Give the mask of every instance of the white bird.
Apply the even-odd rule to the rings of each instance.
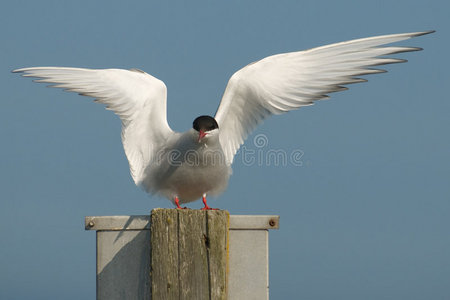
[[[387,72],[373,67],[386,64],[405,62],[406,60],[385,57],[395,53],[423,50],[413,47],[382,46],[433,32],[435,31],[386,35],[353,40],[324,46],[302,51],[273,55],[250,64],[236,72],[230,79],[214,118],[210,116],[201,116],[194,120],[192,129],[182,133],[172,131],[166,119],[166,86],[162,81],[138,69],[95,69],[56,67],[37,67],[17,69],[12,72],[22,72],[24,77],[37,77],[36,82],[50,83],[55,87],[92,97],[117,114],[122,122],[122,140],[134,183],[150,193],[162,195],[172,201],[180,209],[180,203],[190,202],[203,197],[204,209],[210,209],[206,201],[206,195],[217,195],[224,191],[228,183],[234,156],[249,134],[267,117],[311,105],[317,100],[328,98],[328,94],[347,89],[344,85],[367,81],[358,76]]]

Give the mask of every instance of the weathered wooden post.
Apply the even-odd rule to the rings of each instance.
[[[218,299],[268,299],[268,229],[278,229],[279,216],[230,216],[227,211],[213,211],[162,209],[154,209],[150,216],[119,216],[85,217],[86,230],[97,230],[97,299]]]
[[[226,299],[226,279],[228,212],[224,211],[179,210],[171,209],[159,209],[153,211],[151,215],[151,237],[150,241],[151,247],[150,255],[151,271],[151,294],[153,299]]]

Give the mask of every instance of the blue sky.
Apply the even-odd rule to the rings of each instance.
[[[409,63],[387,66],[388,73],[367,77],[370,82],[351,86],[349,91],[333,94],[331,100],[268,120],[247,140],[246,148],[258,150],[252,140],[262,133],[269,143],[261,150],[280,149],[289,153],[301,150],[301,166],[289,163],[285,166],[247,164],[237,158],[228,189],[220,198],[210,200],[212,206],[228,210],[233,214],[276,214],[281,216],[281,229],[270,233],[270,276],[271,299],[445,299],[450,296],[450,237],[450,158],[448,85],[450,20],[448,1],[169,1],[69,1],[8,1],[0,10],[2,104],[0,162],[1,199],[0,204],[0,299],[93,299],[95,295],[95,233],[84,231],[83,218],[88,215],[116,215],[145,214],[155,207],[172,207],[167,200],[149,197],[132,182],[120,139],[120,122],[117,117],[89,99],[34,83],[9,72],[15,68],[35,66],[65,66],[99,68],[139,68],[163,80],[168,88],[168,118],[170,126],[177,131],[187,130],[199,114],[214,114],[229,77],[246,64],[272,54],[301,50],[330,43],[375,35],[436,29],[436,34],[421,37],[399,44],[423,47],[425,51],[401,54]]]

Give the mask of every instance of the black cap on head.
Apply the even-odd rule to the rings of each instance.
[[[217,122],[216,121],[213,117],[204,115],[205,116],[200,116],[195,119],[193,123],[193,128],[198,131],[202,130],[206,132],[209,131],[216,129],[219,127]]]

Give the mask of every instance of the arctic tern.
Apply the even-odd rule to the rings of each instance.
[[[382,46],[434,32],[433,31],[377,36],[337,43],[302,51],[273,55],[250,64],[239,70],[230,78],[215,116],[201,116],[195,119],[191,129],[183,133],[171,131],[166,118],[166,86],[162,81],[138,69],[96,69],[57,67],[35,67],[18,69],[13,71],[22,73],[26,77],[35,77],[37,82],[49,83],[53,86],[94,98],[118,115],[122,122],[122,142],[129,162],[131,175],[135,183],[149,193],[163,196],[172,201],[179,209],[181,204],[203,198],[204,209],[211,209],[206,203],[206,195],[218,195],[226,189],[234,156],[247,137],[265,118],[313,104],[317,100],[328,98],[329,93],[346,90],[345,85],[368,81],[358,76],[387,72],[373,67],[386,64],[405,62],[406,60],[388,57],[388,55],[423,49],[414,47]]]

